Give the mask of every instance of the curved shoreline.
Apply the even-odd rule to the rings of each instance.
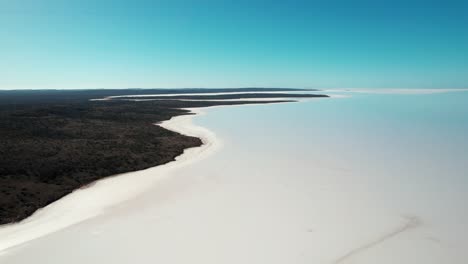
[[[172,170],[185,166],[202,159],[217,151],[222,145],[222,141],[217,138],[216,134],[205,128],[192,124],[193,117],[204,114],[203,108],[213,108],[231,106],[244,106],[244,104],[235,105],[218,105],[190,108],[178,108],[191,111],[187,114],[175,116],[167,120],[154,124],[164,128],[185,135],[199,138],[202,142],[201,146],[184,149],[183,153],[170,162],[146,169],[113,175],[97,180],[81,188],[75,190],[67,195],[44,207],[39,209],[33,214],[20,222],[0,225],[0,256],[15,247],[90,219],[106,212],[114,207],[143,193],[168,176]],[[309,98],[296,98],[296,101],[274,101],[275,104],[284,103],[309,101]],[[266,104],[262,103],[248,103],[251,105]],[[134,181],[137,176],[139,181]],[[272,101],[264,101],[267,103]]]
[[[0,255],[12,248],[87,220],[104,213],[111,208],[144,192],[160,180],[168,176],[171,171],[202,159],[213,153],[221,147],[222,143],[213,132],[205,128],[197,126],[192,123],[192,118],[204,112],[198,108],[187,108],[192,114],[176,116],[157,125],[184,135],[201,138],[203,144],[201,146],[187,149],[173,161],[157,166],[143,170],[114,175],[94,182],[91,187],[78,189],[45,207],[38,210],[32,215],[20,222],[0,226]],[[135,181],[135,177],[139,177],[139,181]]]

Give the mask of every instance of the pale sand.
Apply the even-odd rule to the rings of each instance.
[[[35,262],[52,264],[113,263],[154,263],[177,264],[185,263],[224,264],[252,263],[261,264],[307,263],[366,264],[417,264],[466,263],[466,214],[461,207],[452,206],[463,200],[466,188],[460,187],[460,195],[456,194],[452,185],[444,195],[444,186],[439,184],[432,189],[428,183],[430,169],[420,168],[418,163],[408,164],[401,159],[390,159],[377,153],[394,143],[378,144],[379,148],[365,148],[367,154],[383,158],[382,169],[371,161],[380,160],[361,156],[358,148],[368,143],[369,138],[350,133],[348,115],[327,115],[327,111],[322,111],[325,120],[311,118],[308,122],[313,127],[303,128],[299,122],[307,122],[302,118],[288,122],[285,118],[307,109],[298,104],[286,106],[244,106],[239,109],[222,108],[200,118],[195,117],[194,122],[211,129],[223,140],[224,148],[204,160],[171,172],[169,177],[157,177],[157,183],[135,197],[119,204],[94,218],[10,250],[0,257],[0,263],[19,264]],[[347,132],[334,134],[327,123],[328,118],[337,118],[342,125],[334,129]],[[127,184],[151,183],[139,173],[135,172]],[[414,171],[419,172],[414,180],[408,179]],[[309,109],[315,112],[318,108],[316,104]],[[396,146],[404,148],[407,142]],[[403,135],[395,135],[399,141]]]
[[[433,244],[419,241],[420,236],[430,235],[445,243],[442,238],[429,232],[427,228],[431,223],[417,214],[402,215],[400,208],[394,211],[373,198],[366,186],[360,187],[362,170],[359,166],[356,171],[346,163],[341,164],[338,156],[333,155],[332,162],[327,163],[327,146],[334,145],[327,141],[324,145],[306,144],[282,144],[282,130],[263,130],[257,121],[266,105],[239,110],[244,114],[238,115],[228,109],[220,109],[206,118],[216,122],[201,123],[211,128],[223,139],[225,148],[203,161],[170,173],[170,177],[157,177],[148,189],[99,216],[46,237],[41,238],[15,250],[10,250],[0,259],[0,263],[19,264],[35,261],[42,263],[160,263],[266,263],[271,264],[304,263],[457,263],[452,261],[438,262],[434,255],[442,251]],[[115,198],[114,190],[128,186],[152,183],[140,172],[135,172],[129,180],[112,187],[109,196]],[[166,128],[185,132],[184,118]],[[321,150],[317,157],[307,149],[312,146]],[[271,133],[276,140],[265,140],[264,132]],[[147,177],[154,178],[154,170],[146,170]],[[213,151],[202,152],[202,158]],[[425,252],[436,253],[426,257]],[[229,126],[222,125],[228,119]],[[397,199],[397,195],[392,195],[392,199]],[[348,169],[344,172],[341,165]],[[335,153],[331,147],[330,153]]]
[[[0,226],[0,255],[8,249],[76,224],[101,214],[116,205],[132,198],[146,191],[160,180],[169,175],[172,170],[182,167],[206,157],[220,148],[222,143],[214,133],[204,128],[193,125],[191,120],[194,115],[184,115],[172,118],[159,124],[162,127],[186,135],[197,137],[202,140],[203,146],[187,149],[172,162],[144,170],[121,174],[99,180],[87,188],[79,189],[55,202],[37,211],[33,215],[18,223]],[[201,109],[188,109],[195,114],[202,114]]]

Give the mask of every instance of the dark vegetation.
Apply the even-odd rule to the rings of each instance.
[[[147,96],[139,96],[138,98],[130,97],[119,97],[112,100],[124,100],[141,99],[146,100],[151,99],[155,100],[160,99],[173,99],[180,100],[184,99],[211,100],[241,99],[247,99],[266,98],[270,99],[279,98],[309,98],[324,97],[328,97],[327,95],[317,94],[299,94],[277,93],[241,93],[237,94],[230,94],[208,95],[185,95]]]
[[[247,88],[225,89],[227,88],[215,89],[188,88],[186,89],[104,89],[82,90],[3,90],[5,91],[0,90],[0,105],[7,104],[19,104],[30,103],[34,104],[41,103],[54,103],[79,102],[86,100],[98,98],[103,98],[109,96],[136,95],[155,94],[193,93],[206,93],[237,92],[264,92],[273,91],[277,92],[300,91],[317,91],[312,89],[307,90],[287,88]]]
[[[166,90],[146,90],[30,91],[0,91],[0,225],[22,220],[38,209],[45,206],[78,188],[88,185],[94,181],[111,175],[148,168],[169,162],[182,153],[185,148],[201,146],[201,141],[197,138],[182,135],[162,128],[153,124],[189,112],[178,108],[254,103],[268,103],[263,101],[256,102],[252,101],[237,102],[227,101],[194,101],[160,100],[139,102],[121,101],[89,101],[89,99],[115,95],[167,93]],[[201,93],[219,91],[224,89],[197,90]],[[198,92],[190,89],[179,91],[186,93]]]

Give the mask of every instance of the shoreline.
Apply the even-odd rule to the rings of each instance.
[[[171,171],[201,160],[215,152],[222,147],[222,143],[213,132],[208,129],[193,124],[192,120],[195,116],[205,114],[204,108],[208,109],[229,106],[262,105],[270,103],[279,104],[283,103],[300,102],[319,99],[320,98],[294,98],[294,100],[283,101],[269,100],[232,100],[232,104],[218,104],[203,106],[178,107],[173,109],[189,111],[184,114],[172,116],[170,119],[152,124],[182,135],[197,138],[202,142],[200,146],[184,148],[182,153],[169,162],[144,169],[115,174],[98,179],[75,190],[47,205],[38,209],[31,215],[18,222],[13,222],[0,225],[0,256],[11,249],[31,241],[85,221],[107,212],[114,207],[143,193],[152,187],[159,181],[167,177]],[[136,182],[135,177],[140,177]]]
[[[146,169],[114,175],[95,181],[85,188],[77,189],[58,200],[38,210],[29,217],[19,222],[7,224],[0,226],[0,256],[13,248],[28,242],[90,219],[104,213],[113,207],[125,201],[133,198],[144,192],[159,181],[168,176],[172,170],[177,169],[205,158],[218,150],[222,145],[221,140],[217,138],[215,133],[205,128],[192,124],[192,118],[198,115],[203,115],[204,111],[199,108],[181,108],[190,111],[190,114],[175,116],[168,120],[154,124],[166,129],[185,135],[199,138],[202,142],[201,146],[184,149],[183,153],[170,162]],[[139,181],[135,181],[135,177],[139,177]]]

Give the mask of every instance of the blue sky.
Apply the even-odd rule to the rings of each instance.
[[[274,87],[343,88],[468,88],[468,1],[210,1],[158,1],[20,0],[0,0],[0,89],[35,88],[217,87],[244,87],[251,86]]]

